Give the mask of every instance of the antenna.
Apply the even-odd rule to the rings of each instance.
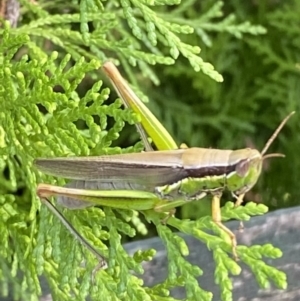
[[[263,156],[267,151],[270,146],[276,138],[283,127],[289,119],[295,112],[296,111],[292,111],[288,116],[287,115],[277,128],[271,137],[270,137],[262,151],[261,154],[263,157],[263,159],[273,157],[284,157],[284,155],[280,154],[269,154],[265,156]]]

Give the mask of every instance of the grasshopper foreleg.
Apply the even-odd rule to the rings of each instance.
[[[236,195],[235,193],[232,193],[233,196],[236,200],[235,204],[235,208],[240,206],[243,202],[243,201],[245,194]],[[244,226],[243,221],[240,221],[240,226],[239,224],[238,230],[242,232],[244,228]]]

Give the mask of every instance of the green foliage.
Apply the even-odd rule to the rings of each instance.
[[[290,91],[290,98],[282,99],[288,87],[296,87],[296,69],[286,69],[291,81],[283,80],[281,69],[268,78],[268,87],[262,81],[271,63],[279,67],[277,51],[282,51],[291,62],[295,62],[294,53],[284,52],[283,43],[292,43],[293,31],[282,43],[282,49],[276,49],[248,35],[265,33],[264,28],[243,21],[238,23],[233,15],[222,16],[222,2],[206,1],[202,4],[190,0],[173,7],[178,1],[165,0],[139,1],[83,1],[63,2],[58,0],[41,2],[22,1],[22,21],[16,29],[1,28],[0,60],[2,64],[0,91],[0,165],[1,169],[0,194],[0,266],[1,294],[6,295],[11,287],[15,299],[37,300],[41,292],[38,276],[43,275],[51,288],[54,300],[83,300],[88,296],[93,300],[99,300],[99,296],[112,300],[176,300],[169,296],[170,289],[177,286],[185,286],[188,300],[211,300],[212,295],[198,287],[197,277],[202,274],[200,268],[193,266],[185,259],[188,249],[183,239],[161,223],[160,215],[145,213],[146,218],[154,224],[167,249],[169,261],[169,276],[164,282],[151,288],[144,286],[138,275],[143,272],[141,262],[152,260],[155,250],[140,251],[131,256],[125,252],[121,243],[121,235],[132,237],[146,229],[132,211],[91,208],[77,212],[64,209],[64,215],[96,249],[108,259],[108,269],[95,272],[97,261],[90,252],[81,247],[49,211],[41,205],[36,195],[36,184],[42,182],[64,185],[64,181],[40,174],[33,165],[33,160],[38,157],[111,154],[121,152],[118,146],[120,132],[126,123],[133,124],[139,118],[129,110],[122,109],[120,101],[108,102],[109,90],[102,87],[98,70],[102,61],[112,57],[122,65],[131,81],[138,85],[141,74],[151,80],[143,83],[144,91],[153,83],[159,83],[156,73],[149,65],[162,64],[168,65],[176,63],[176,68],[166,69],[160,79],[169,81],[169,87],[159,91],[160,107],[164,110],[157,114],[176,135],[179,142],[184,140],[190,145],[209,146],[206,133],[219,140],[218,147],[234,147],[232,140],[241,141],[247,131],[253,137],[255,126],[264,123],[264,115],[257,114],[268,102],[268,98],[280,82],[276,103],[282,106],[288,100],[287,112],[293,108],[294,90]],[[194,221],[171,218],[168,223],[182,232],[195,236],[212,250],[216,264],[216,280],[220,285],[223,300],[230,300],[232,290],[229,275],[240,273],[240,267],[229,256],[231,249],[228,241],[212,223],[209,216]],[[279,287],[286,287],[286,280],[282,273],[261,261],[262,256],[277,258],[282,254],[270,245],[249,248],[238,246],[238,255],[253,271],[260,284],[265,287],[270,279]],[[232,209],[230,203],[223,210],[224,219],[247,219],[250,215],[263,213],[265,209],[259,206]],[[262,60],[267,55],[269,60],[261,71],[249,66],[249,57],[254,54]],[[224,78],[207,61],[212,61],[231,83],[230,87],[222,88],[214,83]],[[284,30],[278,22],[284,12],[270,12],[273,30]],[[142,144],[138,143],[122,151],[142,151]],[[267,124],[270,128],[281,119],[272,114]],[[204,47],[200,58],[199,37],[210,49]],[[232,68],[232,63],[244,67],[244,71]],[[191,135],[198,127],[202,130],[197,137]],[[202,95],[203,107],[199,105],[199,91]],[[206,234],[207,229],[213,230],[217,235]],[[289,144],[281,139],[284,150]],[[153,87],[149,96],[156,97]],[[193,85],[193,93],[185,89]],[[296,19],[296,9],[290,15]],[[236,7],[237,12],[243,11],[243,7]],[[202,73],[191,73],[193,69]],[[203,131],[208,125],[212,129]],[[252,87],[250,95],[247,86]],[[132,66],[139,67],[134,72]],[[244,56],[235,57],[241,52]]]

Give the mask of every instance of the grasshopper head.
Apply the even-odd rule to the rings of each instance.
[[[243,194],[250,190],[256,183],[258,179],[261,172],[263,159],[262,155],[259,151],[254,149],[247,148],[245,149],[237,150],[233,151],[230,156],[230,160],[232,167],[232,172],[228,175],[227,179],[228,189],[233,192],[237,195]]]
[[[284,157],[284,154],[274,153],[265,155],[268,149],[279,133],[287,121],[295,112],[292,112],[283,120],[270,138],[267,142],[261,153],[254,149],[246,148],[248,149],[236,150],[231,153],[229,163],[230,161],[233,170],[228,176],[228,189],[233,192],[237,195],[244,194],[250,190],[256,183],[258,179],[262,169],[263,160],[267,158],[276,157]]]

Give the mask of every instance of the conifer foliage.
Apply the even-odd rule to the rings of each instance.
[[[168,256],[169,274],[165,281],[152,287],[145,286],[141,279],[143,261],[150,261],[155,255],[155,250],[141,250],[132,255],[126,253],[122,245],[122,237],[133,237],[145,231],[146,227],[134,211],[94,207],[79,211],[61,210],[74,227],[108,260],[108,269],[93,272],[98,260],[89,251],[82,247],[57,219],[40,202],[36,194],[37,182],[65,185],[65,180],[43,175],[32,163],[37,157],[83,156],[143,151],[142,143],[138,142],[126,148],[119,147],[122,135],[135,130],[132,125],[140,119],[129,109],[123,108],[120,99],[114,100],[100,70],[101,65],[108,59],[120,65],[124,75],[143,99],[142,91],[156,101],[150,105],[163,124],[175,135],[177,140],[187,142],[191,145],[203,146],[216,138],[220,140],[219,147],[242,147],[235,144],[229,145],[230,140],[236,142],[245,132],[253,135],[264,120],[257,112],[271,112],[271,105],[267,103],[271,94],[275,112],[265,123],[272,129],[285,113],[295,109],[294,100],[299,93],[299,58],[295,54],[300,46],[290,25],[292,18],[297,19],[300,12],[300,4],[286,4],[281,10],[273,4],[268,20],[256,17],[257,7],[246,7],[221,1],[171,0],[133,0],[29,1],[21,0],[19,8],[15,6],[14,22],[8,13],[3,13],[0,31],[0,79],[0,273],[1,295],[13,295],[15,300],[38,300],[42,293],[39,277],[45,278],[50,288],[53,300],[84,300],[89,296],[90,300],[179,300],[170,296],[170,289],[180,286],[185,288],[187,300],[212,300],[212,294],[199,287],[198,278],[203,271],[187,261],[188,247],[180,235],[161,224],[160,216],[153,213],[145,213],[146,220],[152,224],[165,245]],[[271,281],[280,289],[287,286],[285,274],[265,263],[262,257],[277,258],[282,252],[270,244],[250,247],[238,246],[239,263],[231,258],[228,240],[212,222],[210,216],[196,217],[189,215],[188,210],[182,216],[196,220],[171,217],[171,223],[176,230],[193,236],[205,243],[212,252],[215,263],[215,280],[220,287],[222,300],[232,300],[232,285],[229,275],[238,275],[241,271],[240,262],[249,266],[261,287],[267,287]],[[266,213],[267,206],[250,203],[243,207],[235,208],[229,201],[221,211],[225,220],[234,219],[247,220],[251,216]],[[197,138],[192,134],[199,125],[202,130]],[[220,86],[224,78],[232,84]],[[287,193],[279,188],[278,197]],[[284,39],[278,45],[276,35]],[[252,18],[245,13],[247,9],[252,12]],[[267,37],[267,28],[274,36]],[[262,64],[262,69],[251,65]],[[228,127],[228,132],[224,133],[224,125]],[[176,92],[177,87],[186,88]],[[239,132],[232,136],[238,126]],[[5,0],[10,5],[15,1]],[[205,130],[208,125],[214,130]],[[287,154],[293,156],[289,148]]]

